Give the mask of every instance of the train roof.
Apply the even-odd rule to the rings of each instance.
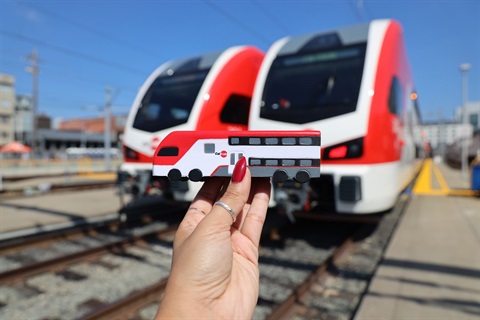
[[[286,42],[284,44],[278,52],[278,55],[287,55],[307,51],[338,46],[341,45],[347,45],[365,42],[368,40],[369,30],[374,23],[381,22],[393,22],[395,21],[386,19],[384,20],[373,20],[372,22],[354,25],[323,31],[303,35],[291,36],[278,40]]]

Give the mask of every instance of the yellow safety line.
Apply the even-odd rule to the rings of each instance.
[[[423,167],[419,175],[412,191],[413,191],[414,194],[431,194],[433,190],[432,187],[431,183],[432,175],[432,159],[425,159]]]
[[[433,164],[432,166],[434,173],[435,176],[441,187],[441,190],[447,192],[447,193],[451,191],[450,190],[440,170],[436,164],[435,163],[431,163]]]
[[[471,190],[467,189],[462,189],[458,190],[450,190],[448,194],[450,196],[478,196],[476,197],[480,196],[480,191]]]
[[[446,196],[478,196],[480,193],[476,191],[467,189],[458,190],[450,189],[444,177],[440,170],[431,159],[426,159],[422,169],[413,188],[412,192],[417,195],[423,195]],[[440,189],[432,189],[432,170],[435,177],[440,185]]]
[[[79,174],[81,176],[88,179],[107,180],[115,180],[116,178],[116,173],[104,173],[98,172],[100,173],[88,172],[84,172]]]

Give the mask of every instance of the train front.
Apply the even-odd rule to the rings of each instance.
[[[123,138],[123,150],[124,160],[118,173],[118,182],[122,203],[131,205],[166,199],[191,200],[196,192],[185,181],[171,182],[164,178],[152,177],[152,164],[155,150],[162,139],[174,130],[193,130],[200,129],[223,130],[245,130],[247,126],[249,108],[255,79],[263,57],[264,53],[253,47],[242,46],[229,48],[221,52],[205,54],[201,56],[168,62],[162,65],[151,74],[140,89],[131,108],[127,121]],[[129,199],[124,199],[125,194]]]
[[[409,70],[402,52],[402,40],[398,24],[389,20],[379,20],[372,23],[302,36],[284,38],[274,43],[268,52],[261,68],[254,93],[249,127],[254,130],[271,130],[278,129],[289,130],[314,129],[322,131],[322,154],[321,177],[311,181],[309,190],[300,190],[301,194],[309,191],[308,197],[293,194],[289,200],[307,199],[308,203],[299,203],[296,209],[316,208],[321,211],[347,213],[369,213],[382,211],[392,207],[398,194],[403,167],[402,161],[409,162],[411,158],[410,140],[404,138],[407,124],[404,118],[411,107],[404,104],[409,102],[402,96],[396,97],[395,101],[401,101],[395,110],[389,110],[392,77],[396,76],[406,93],[411,85]],[[277,192],[283,200],[291,190],[278,187]]]

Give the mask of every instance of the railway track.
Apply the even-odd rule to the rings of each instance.
[[[394,209],[375,225],[369,219],[357,225],[355,230],[338,245],[325,260],[281,303],[274,307],[271,313],[264,318],[267,319],[352,319],[364,294],[394,230],[396,225],[410,199],[406,196],[402,196]]]
[[[297,224],[281,231],[273,238],[264,237],[261,243],[259,264],[260,268],[260,295],[253,319],[327,318],[350,319],[353,315],[381,256],[390,235],[407,201],[403,199],[394,211],[387,215],[376,224],[371,221],[358,222],[330,221],[315,222],[300,217]],[[73,253],[68,257],[60,258],[52,264],[45,262],[41,268],[34,271],[25,270],[0,275],[0,317],[10,318],[19,313],[30,319],[151,319],[157,310],[169,273],[171,254],[172,237],[175,227],[169,229],[170,235],[154,236],[138,236],[134,238],[119,240],[89,253]],[[37,309],[40,304],[55,301],[49,311]],[[79,239],[74,237],[73,242],[80,243]]]
[[[95,189],[100,189],[111,188],[115,187],[116,183],[111,181],[98,181],[94,182],[87,182],[71,184],[66,183],[64,184],[56,184],[47,186],[44,190],[37,189],[29,187],[22,189],[13,190],[9,190],[2,192],[0,196],[2,200],[6,200],[28,198],[34,196],[40,196],[48,194],[61,193]]]

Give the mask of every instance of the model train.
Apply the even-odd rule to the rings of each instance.
[[[252,46],[230,47],[222,52],[205,54],[195,57],[167,62],[162,65],[151,74],[139,90],[128,116],[123,137],[123,148],[124,160],[118,173],[118,183],[120,187],[120,194],[129,193],[133,195],[133,200],[141,200],[147,195],[160,193],[181,200],[196,191],[190,190],[188,184],[182,181],[173,183],[164,178],[152,177],[152,165],[154,152],[161,140],[169,133],[174,130],[243,130],[247,129],[250,104],[255,81],[264,53]]]
[[[414,176],[420,162],[422,145],[421,138],[415,135],[415,129],[420,120],[415,89],[404,45],[401,26],[398,22],[390,20],[376,20],[366,24],[301,36],[283,38],[272,45],[264,58],[255,87],[249,119],[249,130],[286,130],[317,129],[322,131],[322,159],[321,178],[310,180],[310,189],[287,188],[283,185],[276,187],[275,194],[289,194],[288,201],[302,200],[291,210],[317,207],[325,211],[360,214],[385,211],[393,206],[400,192]]]
[[[302,183],[306,183],[312,178],[320,178],[320,143],[321,137],[319,131],[243,131],[239,132],[227,131],[206,131],[174,131],[164,138],[156,150],[153,165],[153,176],[168,176],[169,180],[177,181],[189,179],[193,181],[201,181],[208,177],[228,177],[232,175],[235,165],[240,158],[245,157],[253,177],[272,177],[275,182],[282,183],[289,179]]]

